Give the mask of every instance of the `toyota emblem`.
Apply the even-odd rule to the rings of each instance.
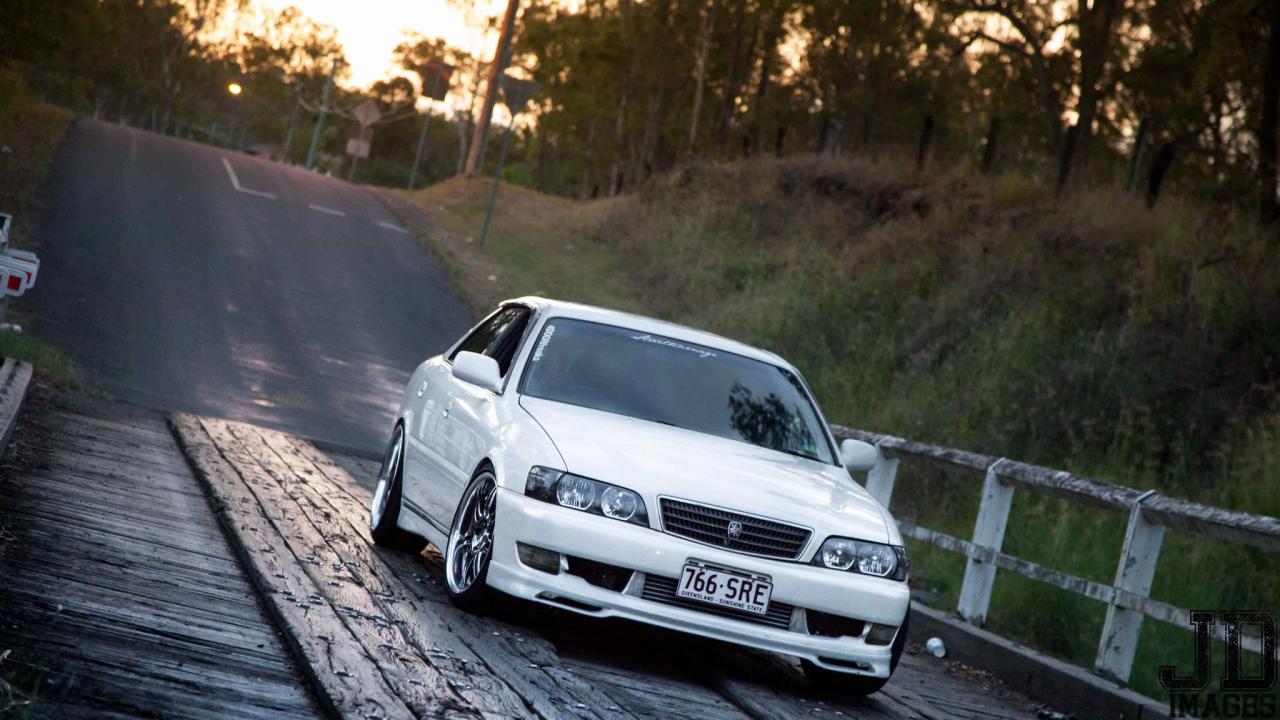
[[[743,527],[742,522],[735,520],[731,520],[728,525],[726,532],[728,539],[734,540],[738,539],[742,535]]]

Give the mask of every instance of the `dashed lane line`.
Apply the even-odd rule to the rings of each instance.
[[[381,221],[377,224],[381,227],[400,233],[405,234],[409,234],[409,231],[402,227],[385,221]]]
[[[268,199],[276,199],[276,195],[271,193],[241,187],[237,174],[229,161],[226,157],[222,157],[221,160],[226,170],[233,188],[238,192]]]
[[[313,210],[324,213],[341,217],[345,217],[346,213],[343,211],[312,203],[308,207]]]

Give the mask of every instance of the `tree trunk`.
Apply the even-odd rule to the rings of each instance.
[[[589,197],[594,197],[593,193],[591,189],[592,183],[596,128],[596,121],[594,115],[590,121],[586,141],[587,154],[584,165],[580,191],[580,199],[586,200]]]
[[[728,69],[726,75],[723,99],[720,112],[717,135],[717,140],[723,149],[727,140],[742,83],[739,77],[744,63],[750,63],[754,55],[756,39],[756,30],[753,22],[747,31],[749,38],[745,52],[742,47],[743,34],[746,23],[746,0],[739,0],[734,29],[734,36]]]
[[[464,172],[468,175],[477,174],[489,130],[490,122],[498,91],[498,80],[508,64],[515,23],[519,8],[519,0],[508,0],[506,11],[502,22],[499,40],[487,77],[485,92],[479,116],[477,116]]]
[[[1277,168],[1279,164],[1277,130],[1280,99],[1280,0],[1269,0],[1270,32],[1268,42],[1267,60],[1263,82],[1263,103],[1258,130],[1259,158],[1258,167],[1258,177],[1260,196],[1260,220],[1266,224],[1280,219],[1277,204]]]
[[[706,69],[714,23],[716,7],[716,0],[710,0],[705,14],[701,36],[699,52],[696,64],[696,88],[693,103],[689,137],[688,155],[692,157],[695,151],[705,83]]]
[[[778,44],[782,39],[782,4],[777,2],[766,23],[760,49],[760,84],[756,86],[755,100],[751,104],[751,121],[748,132],[753,147],[758,146],[765,119],[764,114],[768,100],[770,80],[773,70],[774,57],[778,54]]]
[[[1080,69],[1075,142],[1064,148],[1060,179],[1060,187],[1071,181],[1072,177],[1087,160],[1092,143],[1093,123],[1100,97],[1099,87],[1109,50],[1111,31],[1119,0],[1095,0],[1092,6],[1088,6],[1086,0],[1079,0]]]
[[[628,95],[625,84],[618,105],[615,118],[614,139],[614,155],[610,171],[610,185],[609,196],[612,197],[620,192],[622,185],[626,128],[626,118]]]

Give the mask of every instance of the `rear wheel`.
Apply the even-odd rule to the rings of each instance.
[[[898,665],[906,643],[909,627],[910,607],[907,612],[891,647],[890,677],[878,678],[829,670],[818,666],[807,660],[801,661],[804,673],[814,687],[829,693],[847,696],[863,697],[879,691],[891,678]]]
[[[482,609],[492,598],[493,591],[487,586],[487,574],[492,556],[494,532],[496,520],[496,478],[491,468],[485,466],[478,471],[465,491],[457,509],[450,533],[444,568],[447,594],[456,606],[472,611]]]
[[[428,543],[425,539],[399,528],[396,523],[401,509],[403,478],[404,433],[402,425],[397,424],[392,434],[379,471],[371,506],[370,521],[371,535],[375,544],[416,553],[421,551]]]

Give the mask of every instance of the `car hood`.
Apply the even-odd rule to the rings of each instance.
[[[559,450],[569,472],[632,489],[642,495],[652,518],[656,519],[659,495],[721,507],[813,528],[818,543],[831,534],[884,543],[890,541],[884,513],[876,500],[841,467],[815,462],[739,441],[524,395],[520,404],[537,420]]]

